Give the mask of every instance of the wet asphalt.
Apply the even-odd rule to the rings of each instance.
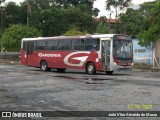
[[[0,65],[0,110],[11,111],[23,111],[27,110],[52,111],[148,111],[146,110],[155,111],[160,111],[160,74],[157,72],[150,72],[130,71],[116,72],[112,75],[108,75],[99,72],[95,75],[87,75],[84,71],[76,70],[68,70],[64,73],[59,73],[55,70],[48,72],[43,72],[38,68],[27,67],[20,65]],[[107,118],[77,118],[81,120],[82,119],[91,120],[93,119],[98,120],[109,119]],[[141,106],[148,105],[153,106],[150,108],[145,108]],[[78,119],[76,118],[64,118],[67,119]],[[53,118],[58,120],[63,118]],[[54,119],[52,118],[42,118],[45,119]],[[138,104],[142,107],[137,107]],[[108,118],[111,119],[117,119],[117,118]],[[134,119],[133,117],[128,119]],[[118,118],[119,120],[123,118]],[[149,117],[145,119],[150,119]],[[153,119],[158,119],[157,117]],[[132,105],[132,107],[128,106]]]

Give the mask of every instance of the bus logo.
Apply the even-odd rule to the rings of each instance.
[[[84,62],[87,60],[88,56],[88,55],[86,57],[86,55],[79,57],[72,57],[74,56],[72,55],[77,55],[78,56],[78,54],[81,55],[79,54],[90,54],[90,52],[74,52],[70,54],[69,54],[64,58],[64,62],[66,65],[79,67],[83,66]],[[70,62],[69,61],[69,60],[73,60],[72,59],[80,61],[78,64],[74,64]]]
[[[61,57],[61,55],[59,54],[47,54],[39,53],[38,56],[41,57]]]

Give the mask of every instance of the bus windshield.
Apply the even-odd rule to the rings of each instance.
[[[114,47],[113,51],[114,57],[120,60],[121,59],[125,60],[124,59],[130,60],[133,59],[133,53],[132,55],[133,51],[132,41],[130,40],[122,40],[116,39],[118,40],[114,40],[114,46],[112,47]]]

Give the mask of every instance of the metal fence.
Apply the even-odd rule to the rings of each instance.
[[[20,63],[20,52],[0,52],[0,64],[16,64]]]

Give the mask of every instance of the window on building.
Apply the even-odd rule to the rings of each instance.
[[[139,50],[135,49],[135,53],[139,52],[137,51]]]
[[[135,49],[135,53],[145,53],[145,49]]]

